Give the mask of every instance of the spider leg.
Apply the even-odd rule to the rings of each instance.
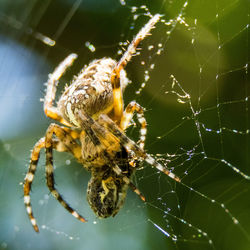
[[[63,199],[61,195],[56,189],[54,183],[55,183],[54,178],[54,176],[53,171],[54,173],[53,164],[53,134],[55,134],[57,138],[63,142],[70,150],[79,161],[81,160],[81,148],[67,132],[64,128],[56,124],[51,124],[47,130],[45,138],[45,142],[46,162],[46,175],[47,185],[52,194],[66,210],[68,210],[74,217],[83,222],[86,222],[85,218],[83,217],[68,205],[68,203]]]
[[[123,181],[128,185],[129,185],[130,188],[139,196],[140,196],[141,200],[145,202],[145,198],[138,188],[134,185],[128,177],[123,174],[121,169],[115,164],[114,163],[113,169],[117,175],[123,176],[122,177]]]
[[[29,169],[26,175],[24,182],[24,187],[23,185],[24,191],[24,203],[31,223],[33,227],[36,232],[39,232],[38,226],[37,225],[36,220],[33,215],[32,208],[30,201],[30,193],[31,187],[34,177],[36,169],[40,154],[40,150],[45,147],[45,138],[41,138],[35,145],[31,154]]]
[[[46,82],[47,86],[46,94],[44,100],[44,111],[46,115],[52,119],[56,120],[63,124],[67,126],[72,126],[65,120],[64,120],[58,112],[56,107],[53,106],[53,101],[55,100],[56,90],[59,80],[64,73],[66,72],[67,68],[71,66],[76,58],[77,58],[77,54],[72,53],[63,60],[56,68],[52,74],[49,74],[49,77],[47,83]]]
[[[147,126],[146,121],[144,117],[144,111],[142,107],[137,103],[135,101],[131,101],[127,106],[124,112],[121,120],[120,127],[123,131],[124,130],[129,127],[130,123],[131,120],[135,111],[137,112],[137,118],[141,126],[140,131],[140,136],[139,145],[141,149],[144,149],[145,142],[147,130]]]
[[[132,56],[136,53],[136,49],[140,42],[148,35],[150,31],[159,20],[161,15],[157,14],[151,18],[148,22],[138,33],[130,44],[127,50],[123,55],[113,70],[111,76],[111,82],[113,90],[114,106],[114,120],[120,122],[122,116],[123,110],[123,105],[122,92],[120,84],[120,76],[121,70],[123,70],[127,64],[131,59]]]
[[[141,158],[142,158],[148,163],[156,168],[160,171],[167,175],[171,178],[178,182],[181,182],[180,178],[156,161],[154,158],[149,155],[143,150],[134,142],[126,136],[110,118],[106,115],[100,115],[99,120],[100,123],[104,126],[121,141],[121,143],[128,151],[132,150],[135,154]]]
[[[96,147],[103,147],[105,157],[107,157],[109,161],[113,163],[112,166],[113,169],[116,174],[121,176],[124,182],[138,195],[139,195],[142,200],[145,201],[145,197],[142,194],[131,181],[122,171],[113,160],[109,156],[109,152],[107,152],[109,145],[110,142],[114,141],[112,133],[109,132],[102,126],[96,121],[95,121],[88,115],[82,112],[79,112],[77,116],[81,118],[80,122],[81,126],[85,131],[88,136],[89,136]],[[119,149],[115,149],[115,151],[120,149],[120,144],[118,144]],[[114,151],[114,145],[112,142],[112,147]]]
[[[43,137],[36,143],[32,151],[31,156],[29,168],[24,181],[24,187],[23,185],[24,193],[24,203],[30,220],[33,227],[36,232],[39,232],[39,230],[35,219],[32,210],[32,208],[30,200],[31,200],[30,196],[31,186],[33,181],[37,166],[40,154],[40,150],[45,147],[45,138]],[[70,151],[68,147],[59,140],[57,140],[53,138],[52,144],[54,149],[60,152],[63,152]]]

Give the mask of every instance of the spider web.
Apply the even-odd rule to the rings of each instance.
[[[1,109],[0,192],[2,201],[0,206],[1,218],[0,249],[6,249],[197,249],[250,249],[250,212],[249,87],[249,2],[244,0],[180,1],[117,1],[80,1],[30,1],[20,0],[15,2],[5,1],[0,2],[0,35]],[[58,189],[70,204],[88,219],[87,225],[77,221],[49,195],[44,176],[44,156],[42,152],[31,195],[34,212],[41,230],[40,234],[34,233],[25,213],[22,196],[22,183],[29,160],[29,151],[37,140],[43,136],[50,122],[43,114],[42,105],[38,100],[44,96],[43,82],[58,63],[70,53],[75,52],[80,56],[58,85],[62,91],[64,84],[86,64],[94,59],[108,56],[118,60],[131,39],[149,19],[149,14],[162,13],[161,20],[143,42],[138,53],[127,66],[126,70],[131,82],[125,93],[125,104],[134,99],[145,108],[148,127],[146,151],[181,178],[181,184],[176,182],[146,164],[136,174],[133,181],[146,197],[146,203],[142,202],[133,192],[129,191],[125,205],[116,217],[103,220],[96,219],[86,201],[86,191],[89,175],[69,154],[55,153],[56,180]],[[134,126],[126,133],[136,141],[138,137],[138,127]]]

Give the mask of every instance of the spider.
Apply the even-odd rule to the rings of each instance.
[[[143,108],[134,101],[130,102],[124,110],[122,94],[128,83],[124,68],[135,53],[138,45],[149,33],[160,18],[160,14],[155,14],[133,39],[127,50],[118,62],[110,58],[104,58],[92,61],[88,66],[84,67],[78,75],[73,78],[71,85],[66,87],[58,102],[56,107],[52,105],[56,95],[56,88],[61,77],[77,57],[77,54],[71,54],[62,61],[48,78],[46,94],[44,100],[44,111],[47,117],[60,122],[63,126],[53,123],[49,126],[44,137],[37,142],[32,150],[29,167],[24,182],[24,203],[31,223],[35,231],[40,232],[33,214],[30,199],[31,187],[38,162],[41,148],[45,148],[46,160],[46,175],[47,185],[52,195],[58,200],[61,205],[80,221],[86,222],[86,219],[73,209],[62,197],[55,187],[53,170],[53,149],[60,152],[70,152],[91,174],[91,178],[88,184],[87,193],[87,199],[94,213],[100,218],[105,218],[116,215],[123,205],[129,187],[145,201],[144,197],[131,181],[131,177],[143,160],[164,173],[179,183],[179,178],[145,152],[144,147],[146,136],[146,122]],[[131,123],[132,118],[135,111],[140,125],[140,141],[136,143],[127,137],[125,132]]]

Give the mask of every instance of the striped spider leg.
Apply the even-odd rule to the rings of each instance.
[[[138,33],[130,44],[128,48],[114,68],[111,74],[111,82],[113,91],[114,101],[114,115],[113,120],[116,121],[120,122],[122,121],[123,111],[123,102],[121,86],[120,81],[121,73],[131,59],[134,54],[136,53],[136,49],[139,44],[146,36],[150,34],[149,32],[153,29],[155,24],[159,21],[161,15],[157,14],[156,13],[149,21]]]
[[[44,112],[46,116],[52,119],[60,122],[60,123],[65,125],[71,127],[71,124],[64,119],[57,108],[53,106],[53,102],[55,99],[56,94],[56,90],[59,80],[66,71],[73,63],[77,57],[77,54],[73,53],[72,53],[63,60],[56,68],[53,73],[48,75],[48,80],[46,83],[47,86],[46,93],[44,100]]]
[[[100,115],[99,119],[99,123],[106,128],[114,135],[118,138],[123,146],[129,151],[134,151],[135,155],[141,158],[151,165],[170,177],[171,178],[175,180],[177,182],[181,182],[180,178],[157,162],[154,158],[149,155],[134,142],[126,136],[123,132],[108,116],[104,115]]]
[[[76,137],[78,137],[76,132],[71,130],[72,129],[62,127],[56,124],[52,123],[47,130],[46,137],[41,138],[35,145],[32,151],[31,156],[29,168],[25,178],[23,187],[24,191],[24,202],[29,218],[34,229],[37,233],[39,230],[35,217],[34,219],[31,203],[30,193],[32,184],[36,170],[39,159],[41,149],[46,147],[46,174],[47,184],[52,194],[70,213],[81,221],[85,222],[85,219],[71,208],[64,200],[55,188],[54,185],[53,167],[52,152],[52,148],[59,152],[68,152],[72,153],[77,160],[81,162],[81,149],[79,145],[75,141]],[[53,132],[58,138],[52,138]]]

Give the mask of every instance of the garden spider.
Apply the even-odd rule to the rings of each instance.
[[[87,199],[94,213],[100,218],[104,218],[116,215],[124,203],[128,186],[145,201],[144,197],[131,181],[131,176],[139,166],[139,162],[144,160],[176,181],[180,182],[179,178],[157,162],[149,155],[144,150],[146,131],[146,123],[142,107],[134,101],[130,102],[124,111],[122,94],[128,82],[124,68],[136,51],[138,45],[149,33],[160,18],[160,14],[155,14],[149,21],[137,34],[118,63],[109,57],[93,61],[74,78],[70,86],[66,87],[58,102],[57,107],[53,106],[59,79],[72,64],[78,55],[71,54],[59,64],[53,73],[49,75],[44,103],[44,111],[47,116],[66,126],[60,126],[54,123],[50,124],[44,137],[37,142],[32,150],[29,168],[24,181],[24,201],[29,218],[35,231],[39,231],[36,221],[33,215],[30,199],[30,191],[39,158],[40,150],[45,147],[46,161],[46,178],[48,187],[52,194],[60,203],[66,209],[75,217],[81,221],[87,222],[82,216],[69,206],[54,186],[53,161],[53,149],[60,152],[70,152],[91,174],[91,178],[88,184]],[[130,123],[134,112],[137,112],[137,117],[141,126],[139,144],[135,143],[124,134]]]

